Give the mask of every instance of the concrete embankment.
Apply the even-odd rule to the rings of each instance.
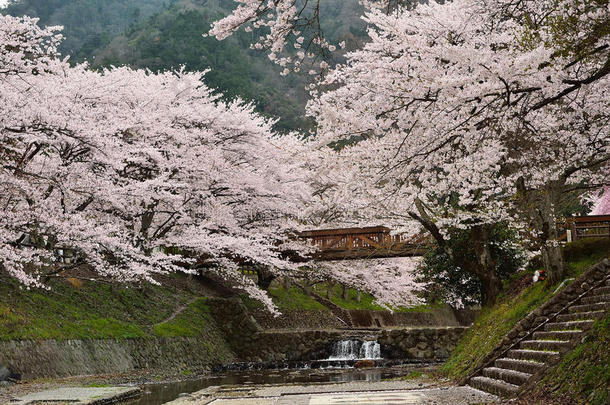
[[[207,318],[202,334],[197,336],[141,337],[102,339],[29,339],[0,341],[0,366],[5,366],[15,376],[24,379],[118,373],[127,373],[137,370],[157,370],[170,373],[200,373],[220,364],[239,362],[264,362],[326,359],[334,342],[348,338],[378,339],[382,345],[384,357],[420,360],[436,360],[445,358],[454,347],[464,329],[453,312],[445,307],[429,313],[388,314],[382,311],[356,311],[352,317],[369,328],[373,322],[383,324],[383,328],[361,332],[339,329],[329,312],[313,311],[301,311],[289,312],[274,321],[245,307],[240,299],[211,298],[206,300]],[[431,326],[405,330],[404,324]],[[442,322],[454,326],[438,328]],[[401,331],[388,332],[390,327]],[[402,326],[391,326],[387,324],[403,324]]]
[[[51,378],[84,375],[122,373],[143,369],[171,370],[177,373],[188,370],[194,372],[204,370],[219,362],[221,357],[226,361],[233,361],[235,357],[217,353],[215,345],[210,345],[196,337],[176,337],[172,338],[97,339],[73,340],[40,340],[0,341],[0,364],[4,364],[14,374],[24,379],[47,377]]]

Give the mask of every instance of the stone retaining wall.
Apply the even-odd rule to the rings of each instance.
[[[0,364],[5,366],[14,373],[26,379],[45,377],[63,377],[81,375],[120,373],[141,369],[167,370],[178,373],[185,370],[198,371],[210,368],[214,364],[235,361],[235,356],[220,342],[207,342],[195,337],[181,338],[145,338],[123,339],[57,340],[40,340],[0,341]]]
[[[326,359],[330,356],[333,343],[340,340],[352,339],[369,340],[377,340],[381,346],[381,355],[385,359],[441,360],[447,358],[451,352],[455,348],[467,327],[447,327],[445,328],[429,328],[399,329],[376,331],[287,331],[261,332],[244,341],[238,358],[247,362],[261,362],[312,360]]]
[[[456,346],[468,327],[448,327],[444,328],[421,328],[403,329],[383,330],[377,341],[381,344],[382,357],[388,359],[442,360],[448,358],[451,352]]]
[[[323,359],[329,357],[332,344],[336,341],[344,338],[344,334],[340,331],[296,331],[274,332],[259,332],[246,342],[239,353],[240,359],[247,362],[288,361],[313,360]]]

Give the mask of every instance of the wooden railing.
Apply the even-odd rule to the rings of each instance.
[[[390,229],[384,226],[375,226],[373,227],[328,229],[305,231],[300,233],[300,237],[310,241],[311,245],[316,246],[318,250],[314,257],[319,260],[359,259],[392,257],[421,256],[430,248],[432,241],[430,236],[424,234],[410,235],[403,234],[391,235]],[[567,242],[588,238],[610,237],[610,215],[569,217],[558,223],[560,231],[560,241]]]
[[[314,257],[319,260],[358,259],[415,256],[422,256],[430,246],[430,239],[424,235],[391,235],[389,228],[381,226],[373,227],[316,230],[301,232],[300,237],[309,240],[312,245],[318,247],[319,251]]]
[[[560,237],[560,241],[569,242],[587,238],[610,237],[610,215],[599,215],[595,216],[590,216],[572,217],[566,218],[564,222],[558,224],[559,228],[563,230]]]

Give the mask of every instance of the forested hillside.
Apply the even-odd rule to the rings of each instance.
[[[27,15],[39,17],[42,25],[63,25],[65,39],[60,48],[64,55],[71,55],[71,61],[78,62],[87,60],[95,67],[122,65],[158,70],[179,69],[182,65],[187,70],[211,70],[206,76],[208,84],[230,98],[238,96],[254,102],[258,111],[280,119],[275,128],[284,132],[296,129],[309,129],[312,123],[303,116],[307,94],[304,87],[309,79],[306,73],[299,75],[279,76],[279,67],[269,61],[265,53],[249,49],[253,33],[241,33],[223,41],[201,36],[213,21],[228,14],[235,4],[232,0],[12,0],[4,12],[13,15]],[[357,1],[330,0],[324,4],[324,28],[328,35],[335,40],[345,40],[355,46],[364,36],[364,24],[359,18],[360,7]]]

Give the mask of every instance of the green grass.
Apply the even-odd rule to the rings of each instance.
[[[358,290],[352,288],[348,288],[347,293],[347,299],[344,299],[342,294],[343,290],[341,286],[337,284],[335,284],[332,289],[331,300],[334,304],[342,308],[350,310],[389,310],[387,308],[377,304],[374,297],[370,294],[362,292],[360,302],[357,301]],[[430,312],[436,306],[442,307],[442,304],[429,304],[427,305],[421,305],[410,307],[393,307],[392,310],[396,312]],[[323,297],[327,296],[327,283],[319,283],[314,288],[315,292]]]
[[[289,291],[278,285],[278,286],[269,288],[268,292],[274,303],[280,311],[295,310],[326,311],[330,311],[327,307],[319,303],[313,298],[304,293],[300,288],[292,286]],[[244,304],[248,309],[261,309],[265,307],[261,302],[246,295],[241,295],[240,298]]]
[[[269,293],[280,311],[285,310],[297,310],[295,309],[305,310],[328,311],[329,309],[306,294],[300,289],[296,287],[291,287],[289,291],[281,287],[276,288],[270,288]]]
[[[372,310],[382,310],[387,309],[376,304],[373,296],[367,293],[361,293],[361,301],[357,302],[357,289],[349,288],[347,292],[347,299],[343,299],[342,293],[343,289],[339,284],[334,284],[330,301],[342,308],[347,309]],[[322,283],[315,286],[315,292],[324,297],[327,297],[327,283]]]
[[[585,239],[567,244],[564,248],[564,254],[569,273],[573,276],[578,276],[584,272],[589,267],[610,256],[610,238],[592,238],[590,239]]]
[[[292,286],[288,292],[279,282],[273,282],[268,292],[273,301],[280,311],[302,310],[315,311],[330,311],[328,308],[303,292],[300,288]],[[377,305],[373,296],[367,293],[362,293],[360,302],[357,301],[357,290],[349,287],[347,300],[342,298],[342,287],[336,283],[333,288],[331,301],[336,305],[342,308],[350,310],[388,310],[388,308]],[[430,312],[436,307],[442,307],[442,304],[431,304],[427,305],[420,305],[412,307],[401,307],[391,308],[396,312]],[[245,295],[241,295],[240,299],[248,309],[262,309],[264,305],[260,302]],[[326,299],[327,293],[327,283],[320,283],[313,286],[313,291]]]
[[[195,302],[190,304],[185,310],[170,321],[162,323],[156,324],[153,329],[155,335],[161,337],[197,336],[203,335],[211,322],[212,322],[208,307],[204,298],[198,298]]]
[[[190,336],[209,328],[204,305],[198,301],[170,323],[157,325],[167,318],[178,308],[193,300],[195,295],[172,287],[147,284],[142,286],[115,285],[87,281],[74,283],[61,279],[49,282],[50,290],[34,289],[26,289],[11,278],[3,277],[0,280],[0,340],[23,339],[68,339],[91,338],[131,338],[157,336]]]
[[[494,307],[483,309],[472,326],[461,340],[449,359],[442,367],[441,371],[450,378],[463,378],[473,371],[475,367],[479,365],[483,358],[497,346],[505,335],[511,330],[518,321],[549,298],[553,290],[552,286],[548,286],[546,282],[534,284],[515,296],[502,298]]]

